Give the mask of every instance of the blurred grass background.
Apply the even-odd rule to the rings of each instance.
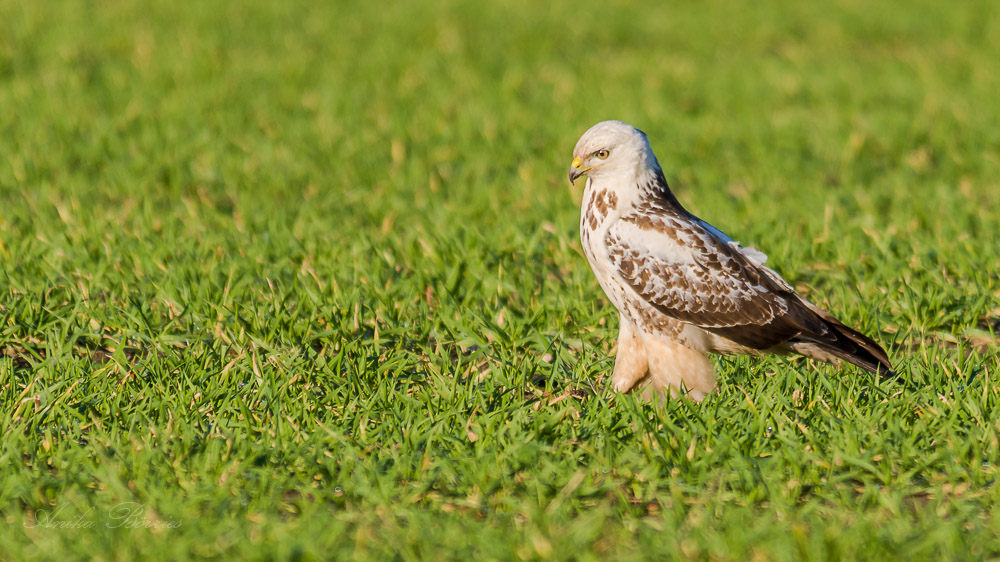
[[[1000,459],[996,332],[1000,318],[1000,17],[994,1],[678,3],[448,0],[432,3],[0,1],[0,371],[2,458],[0,551],[5,558],[388,558],[976,559],[1000,556],[995,468]],[[573,145],[587,127],[605,118],[627,121],[646,131],[675,191],[687,208],[771,257],[769,263],[816,302],[882,342],[909,383],[875,382],[857,372],[793,359],[719,359],[720,391],[701,406],[678,400],[654,405],[610,393],[606,384],[618,322],[579,251],[576,204],[564,178]]]

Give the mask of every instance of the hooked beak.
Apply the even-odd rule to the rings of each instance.
[[[575,157],[572,162],[568,174],[571,185],[575,182],[575,180],[588,171],[591,167],[584,168],[582,160],[578,157]]]

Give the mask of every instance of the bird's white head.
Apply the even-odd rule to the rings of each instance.
[[[604,121],[593,126],[582,135],[576,145],[573,154],[574,158],[569,171],[569,178],[571,183],[584,174],[595,180],[603,176],[627,179],[637,179],[660,169],[645,134],[631,125],[618,121]]]

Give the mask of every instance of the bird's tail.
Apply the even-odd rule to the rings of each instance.
[[[803,332],[788,342],[792,349],[804,355],[824,359],[818,355],[825,353],[853,364],[870,372],[883,376],[893,377],[897,376],[884,349],[872,339],[845,325],[830,314],[803,299],[803,303],[817,315],[824,325],[825,330]]]

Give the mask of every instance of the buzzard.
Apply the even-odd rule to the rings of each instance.
[[[764,265],[767,257],[755,248],[743,247],[718,229],[685,210],[672,193],[644,132],[620,121],[604,121],[586,131],[576,145],[569,173],[570,182],[587,175],[580,222],[582,247],[602,289],[620,313],[620,329],[612,381],[614,390],[627,392],[647,383],[652,388],[700,401],[714,388],[715,377],[706,353],[747,354],[796,352],[807,357],[834,363],[844,360],[870,372],[894,376],[887,354],[875,341],[848,327],[795,292],[783,278]]]

